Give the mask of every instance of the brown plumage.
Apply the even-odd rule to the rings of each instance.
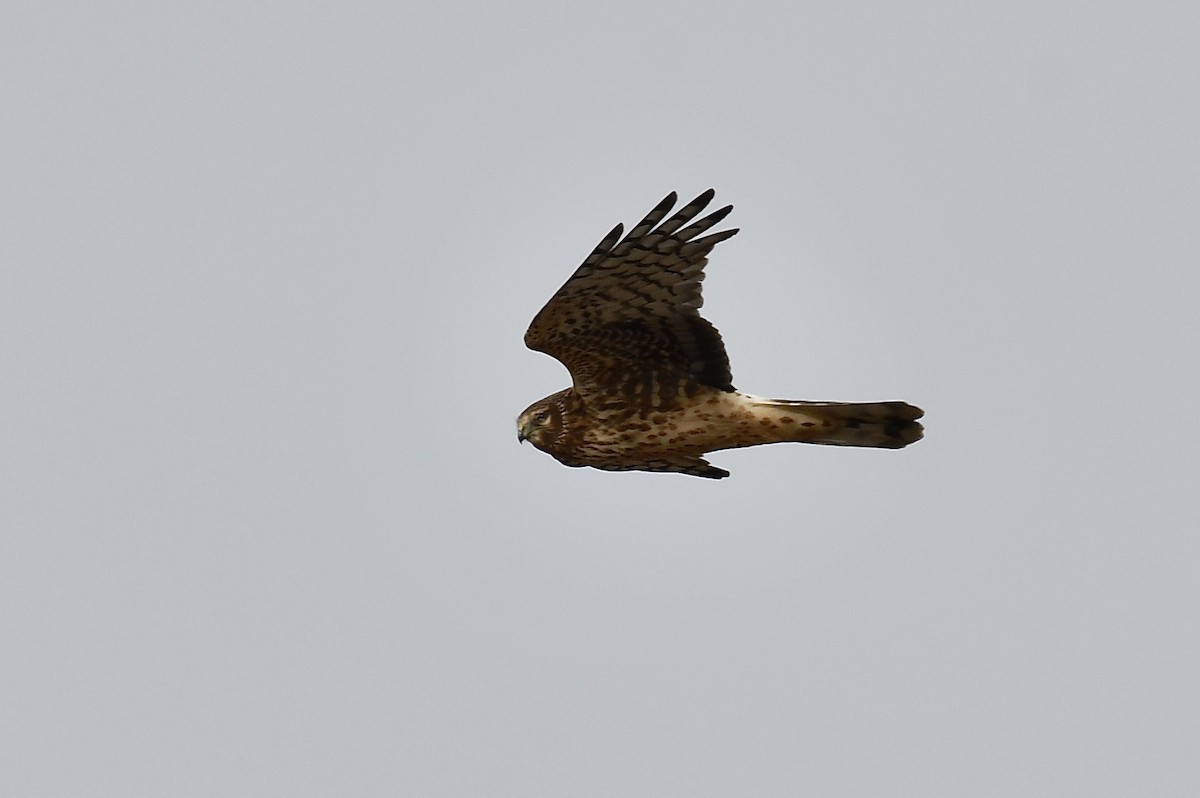
[[[672,192],[622,239],[623,225],[616,226],[534,318],[524,338],[529,348],[555,356],[571,371],[573,386],[532,404],[518,418],[518,436],[570,466],[590,466],[601,469],[678,472],[718,479],[730,475],[702,458],[707,452],[777,442],[799,442],[898,449],[922,438],[921,409],[902,402],[843,403],[764,399],[735,391],[722,337],[699,313],[704,265],[714,246],[738,233],[736,228],[702,236],[732,211],[729,205],[693,222],[715,195],[711,188],[667,219],[678,198]]]

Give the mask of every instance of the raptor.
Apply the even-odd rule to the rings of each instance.
[[[704,456],[713,451],[782,442],[899,449],[922,438],[921,409],[902,401],[844,403],[761,398],[735,390],[725,348],[717,329],[699,314],[704,267],[714,246],[738,233],[737,228],[707,233],[732,211],[731,204],[697,219],[715,196],[711,188],[670,216],[678,197],[671,192],[626,235],[618,223],[533,319],[524,339],[527,347],[553,356],[569,369],[574,385],[531,404],[517,419],[518,440],[528,440],[563,464],[617,471],[675,472],[719,480],[730,473],[709,463]]]

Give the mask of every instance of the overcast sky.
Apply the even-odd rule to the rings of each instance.
[[[2,14],[0,113],[0,434],[0,794],[8,796],[1186,796],[1200,791],[1200,224],[1200,7],[1193,3],[356,3],[114,3],[21,3]],[[634,223],[670,190],[689,198],[712,185],[742,232],[712,254],[704,313],[722,330],[739,389],[813,401],[903,399],[926,409],[927,439],[900,452],[784,445],[713,454],[729,480],[565,468],[514,437],[517,412],[569,383],[565,368],[521,343],[527,322],[615,222]]]

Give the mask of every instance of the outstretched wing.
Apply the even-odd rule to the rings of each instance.
[[[697,312],[702,305],[701,284],[708,255],[716,244],[736,234],[737,228],[701,236],[730,213],[731,204],[693,222],[715,196],[711,188],[667,219],[678,198],[673,191],[622,239],[623,225],[616,226],[534,318],[524,338],[528,347],[555,357],[570,369],[576,390],[586,404],[604,407],[626,402],[646,409],[672,407],[703,386],[733,391],[729,362],[719,332]]]

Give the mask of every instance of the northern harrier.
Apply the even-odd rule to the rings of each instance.
[[[713,247],[739,231],[732,229],[701,236],[733,210],[729,205],[693,222],[715,195],[711,188],[667,219],[678,197],[672,192],[623,238],[620,223],[607,235],[533,320],[524,338],[528,347],[555,357],[571,371],[573,386],[534,403],[518,417],[518,440],[528,440],[566,465],[620,471],[679,472],[716,480],[730,473],[708,463],[702,455],[719,450],[788,441],[847,446],[901,448],[922,438],[921,409],[902,402],[846,403],[766,399],[745,394],[734,389],[728,358],[718,331],[699,314],[704,266]]]

